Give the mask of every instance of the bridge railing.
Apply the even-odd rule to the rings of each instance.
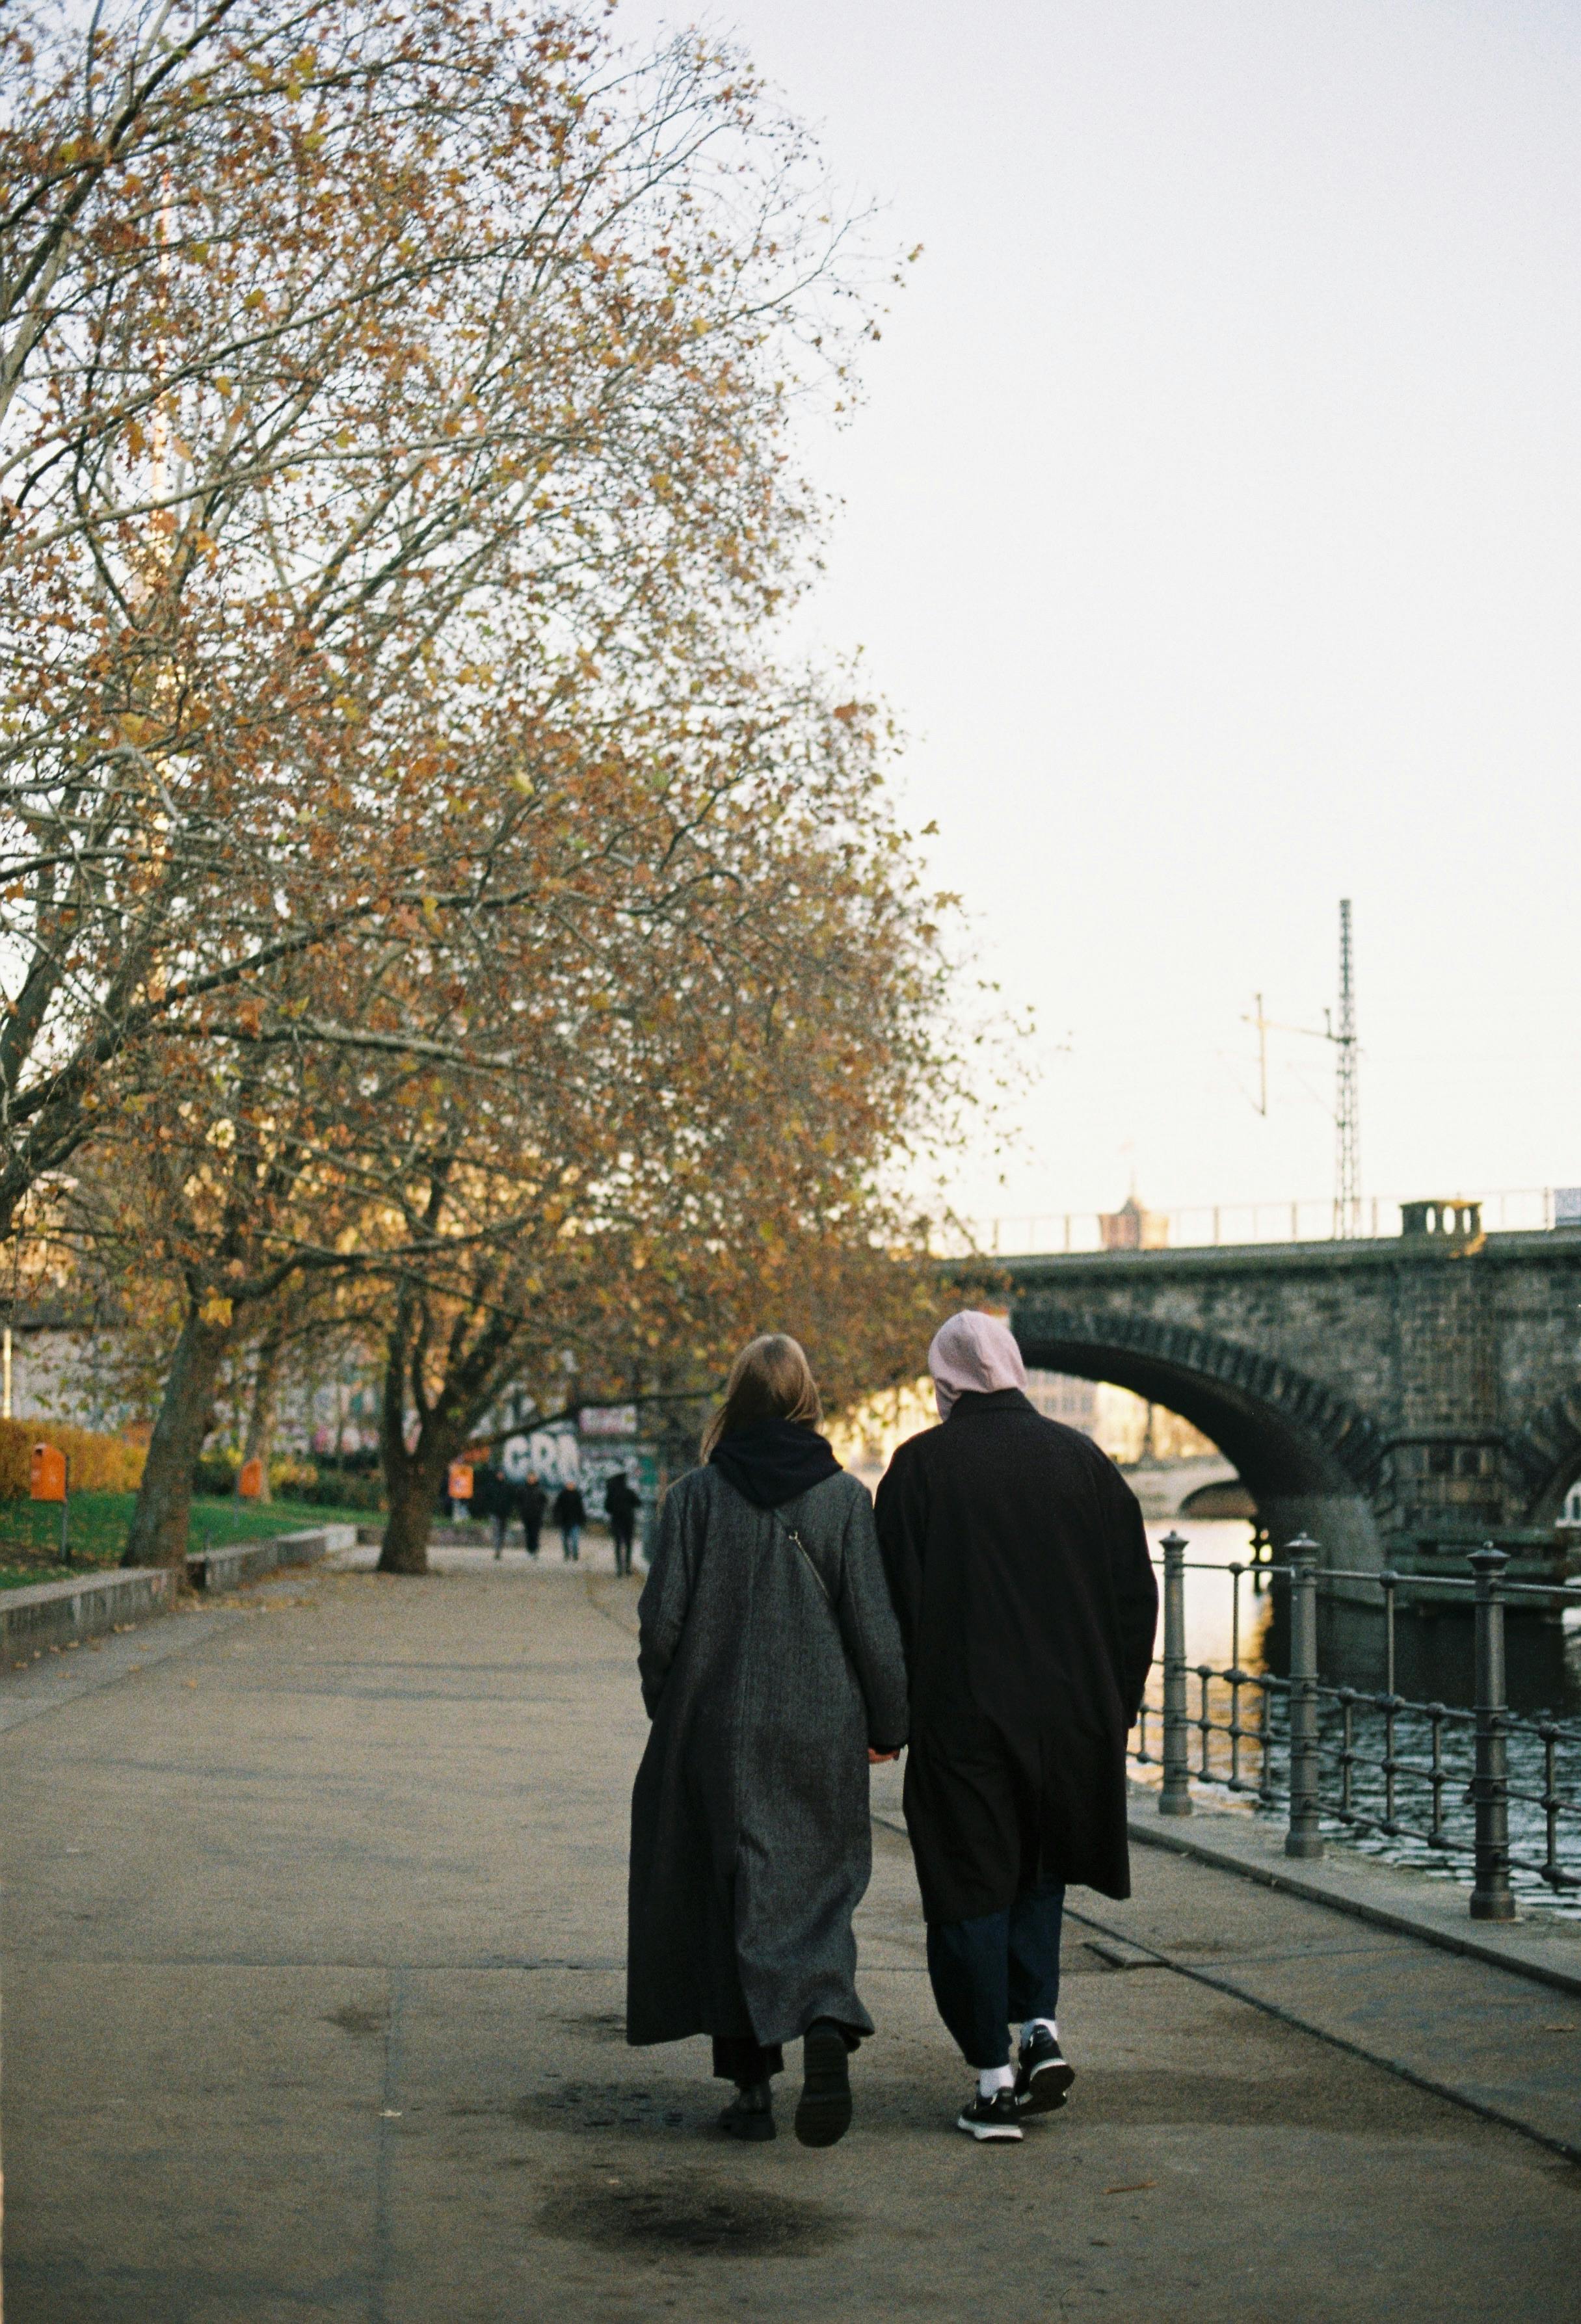
[[[1144,1247],[1181,1249],[1331,1240],[1339,1233],[1332,1196],[1196,1205],[1147,1213]],[[1111,1213],[1078,1213],[1008,1214],[961,1222],[961,1250],[1003,1256],[1099,1252],[1117,1246]],[[1560,1222],[1554,1188],[1499,1191],[1479,1196],[1482,1227],[1491,1232],[1549,1231]],[[1347,1239],[1398,1238],[1402,1230],[1401,1198],[1364,1197],[1345,1222]]]
[[[1581,1723],[1510,1709],[1505,1681],[1505,1609],[1581,1608],[1581,1584],[1507,1582],[1507,1555],[1491,1545],[1472,1554],[1465,1578],[1319,1568],[1318,1544],[1299,1536],[1275,1564],[1201,1564],[1187,1559],[1188,1541],[1173,1532],[1161,1542],[1162,1643],[1129,1753],[1138,1766],[1160,1770],[1159,1813],[1189,1816],[1198,1785],[1241,1796],[1264,1813],[1285,1813],[1287,1855],[1320,1857],[1328,1833],[1384,1846],[1418,1861],[1471,1871],[1470,1915],[1497,1922],[1517,1917],[1517,1886],[1558,1899],[1581,1889]],[[1438,1602],[1456,1594],[1468,1601],[1475,1618],[1475,1702],[1468,1708],[1405,1698],[1396,1689],[1396,1606],[1419,1588]],[[1375,1591],[1382,1618],[1384,1687],[1372,1692],[1336,1683],[1318,1668],[1318,1593],[1341,1584],[1353,1600]],[[1243,1590],[1272,1578],[1288,1589],[1289,1675],[1246,1667]],[[1209,1573],[1232,1583],[1230,1651],[1227,1664],[1191,1663],[1186,1646],[1188,1576]]]

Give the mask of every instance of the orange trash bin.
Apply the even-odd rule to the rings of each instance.
[[[42,1443],[32,1446],[30,1461],[30,1497],[35,1500],[49,1502],[63,1502],[67,1492],[66,1455],[55,1447]]]

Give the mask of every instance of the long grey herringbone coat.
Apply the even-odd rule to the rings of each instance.
[[[907,1733],[903,1650],[881,1566],[870,1500],[863,1485],[842,1471],[774,1510],[754,1507],[713,1466],[685,1474],[668,1492],[640,1605],[642,1689],[652,1724],[633,1797],[629,1903],[627,2042],[645,2045],[695,2034],[750,2035],[765,2045],[799,2037],[819,2016],[872,2032],[855,1985],[856,1950],[851,1919],[872,1872],[866,1748],[896,1749]]]

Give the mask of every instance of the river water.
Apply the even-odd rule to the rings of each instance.
[[[1188,1538],[1186,1595],[1189,1712],[1201,1718],[1205,1698],[1197,1666],[1282,1676],[1289,1671],[1284,1593],[1244,1573],[1237,1588],[1230,1568],[1252,1563],[1253,1528],[1239,1520],[1149,1524],[1155,1562],[1165,1533],[1177,1529]],[[1388,1818],[1383,1775],[1364,1761],[1383,1757],[1384,1721],[1358,1703],[1352,1714],[1349,1821],[1326,1814],[1327,1838],[1471,1888],[1471,1857],[1429,1842],[1431,1785],[1403,1768],[1431,1766],[1432,1724],[1420,1715],[1401,1713],[1395,1727],[1394,1757],[1399,1765],[1393,1819]],[[1506,1616],[1511,1706],[1554,1728],[1555,1794],[1581,1804],[1581,1617],[1572,1612],[1562,1626],[1529,1616]],[[1473,1622],[1468,1610],[1407,1610],[1403,1598],[1396,1626],[1396,1694],[1409,1702],[1469,1710],[1473,1701]],[[1203,1797],[1284,1820],[1283,1803],[1260,1807],[1255,1794],[1262,1771],[1262,1689],[1207,1681],[1206,1716],[1218,1728],[1234,1721],[1248,1731],[1236,1748],[1222,1731],[1206,1736],[1207,1766],[1217,1777],[1237,1773],[1246,1790],[1231,1794],[1218,1783],[1204,1785]],[[1320,1601],[1319,1669],[1323,1682],[1372,1694],[1385,1687],[1384,1627],[1381,1611]],[[1509,1738],[1512,1789],[1511,1819],[1512,1853],[1540,1865],[1545,1854],[1545,1745],[1534,1733],[1516,1728]],[[1470,1720],[1439,1721],[1445,1831],[1451,1841],[1470,1842],[1473,1733]],[[1553,1889],[1535,1872],[1516,1868],[1512,1874],[1523,1907],[1581,1920],[1581,1889]],[[1326,1698],[1320,1711],[1325,1807],[1341,1806],[1342,1711]],[[1284,1697],[1270,1694],[1269,1766],[1281,1791],[1289,1779]],[[1559,1864],[1581,1876],[1581,1812],[1558,1817]],[[1161,1747],[1161,1669],[1155,1663],[1142,1734],[1154,1761]],[[1192,1770],[1200,1768],[1205,1738],[1192,1729]],[[1158,1766],[1145,1763],[1133,1770],[1142,1782],[1158,1783]],[[1367,1827],[1387,1820],[1402,1828],[1388,1833]]]

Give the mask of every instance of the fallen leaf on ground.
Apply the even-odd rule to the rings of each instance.
[[[1103,2192],[1107,2196],[1150,2190],[1155,2187],[1156,2182],[1152,2181],[1131,2182],[1130,2183],[1106,2188]]]

